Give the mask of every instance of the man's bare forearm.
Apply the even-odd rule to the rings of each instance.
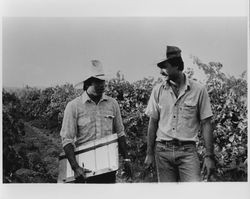
[[[158,120],[151,118],[150,117],[148,130],[147,143],[147,154],[149,155],[153,155],[154,153],[155,142],[157,129],[158,129]]]
[[[211,118],[208,118],[203,121],[202,122],[202,132],[204,139],[206,151],[206,155],[212,155],[214,154],[213,137],[212,127],[211,122]]]
[[[126,159],[128,158],[127,147],[126,141],[126,137],[124,136],[122,136],[118,138],[119,150],[123,158]]]
[[[63,147],[65,154],[70,164],[72,169],[74,170],[78,168],[79,166],[79,165],[76,160],[74,152],[74,148],[72,144],[67,144],[67,145]]]

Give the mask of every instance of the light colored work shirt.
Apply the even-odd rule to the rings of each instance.
[[[156,134],[156,141],[165,140],[171,140],[175,138],[184,141],[197,141],[198,133],[200,129],[200,122],[203,120],[212,116],[212,112],[209,97],[206,88],[197,82],[193,80],[186,78],[185,84],[182,88],[178,97],[176,97],[172,88],[169,83],[165,82],[154,87],[149,100],[148,105],[146,109],[146,113],[148,116],[158,120],[158,128]]]
[[[108,96],[104,95],[98,104],[90,99],[85,91],[82,95],[69,102],[65,108],[62,126],[60,133],[62,139],[62,143],[63,147],[70,143],[77,147],[80,143],[84,143],[93,140],[102,138],[113,133],[117,133],[118,137],[124,136],[125,134],[119,106],[116,100]]]

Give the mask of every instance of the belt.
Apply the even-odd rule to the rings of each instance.
[[[161,140],[157,142],[167,145],[168,144],[176,146],[177,146],[192,145],[190,144],[194,145],[197,143],[194,141],[183,141],[176,139],[172,139],[174,140]]]

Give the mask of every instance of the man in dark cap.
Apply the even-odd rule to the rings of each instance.
[[[199,162],[196,146],[199,130],[203,134],[206,151],[203,169],[209,178],[215,166],[214,162],[213,143],[213,137],[211,123],[212,112],[209,97],[206,88],[194,80],[188,79],[183,72],[184,64],[181,55],[181,51],[178,47],[172,46],[167,46],[167,50],[166,55],[167,59],[157,64],[161,71],[160,73],[164,76],[165,80],[164,82],[154,87],[147,106],[146,113],[150,118],[148,130],[148,138],[147,155],[144,163],[149,167],[155,160],[159,182],[182,182],[201,181],[200,163]]]

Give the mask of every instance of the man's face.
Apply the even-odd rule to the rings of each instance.
[[[88,89],[89,94],[91,94],[95,96],[102,96],[103,93],[105,89],[105,80],[101,80],[96,78],[93,78],[92,82]]]
[[[167,62],[165,62],[160,71],[160,74],[164,76],[166,80],[175,80],[176,77],[179,71],[178,72],[178,67],[174,66],[173,66]]]

